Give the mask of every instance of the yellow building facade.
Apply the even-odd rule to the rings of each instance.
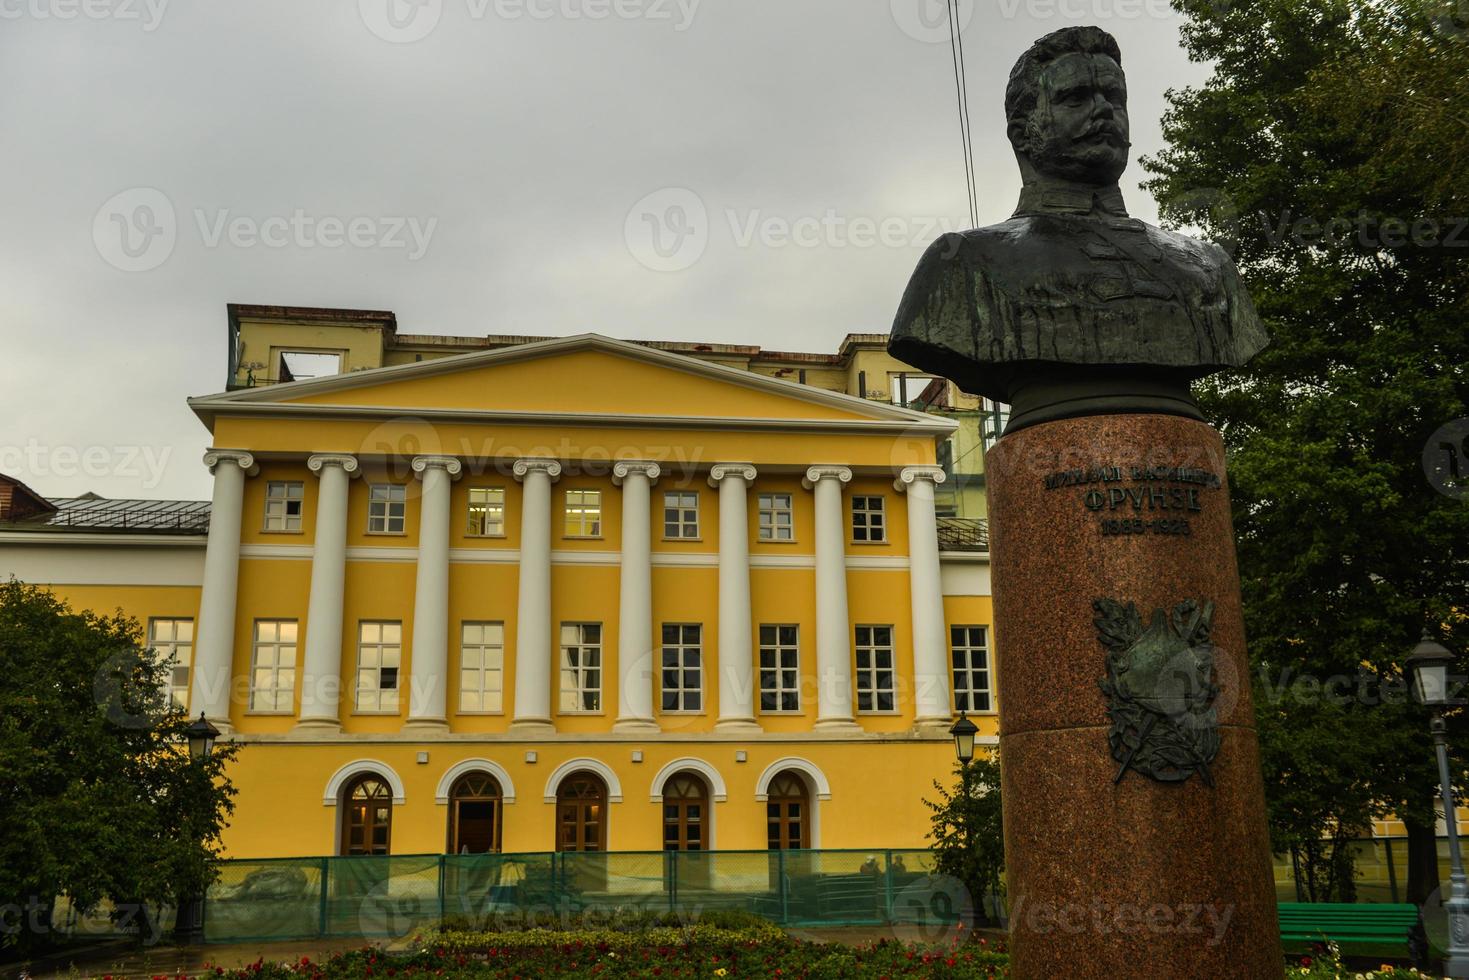
[[[991,745],[997,732],[988,555],[982,548],[949,549],[938,530],[945,473],[937,456],[957,423],[935,414],[677,351],[590,335],[507,344],[232,390],[189,402],[211,434],[212,501],[202,504],[74,499],[0,526],[0,573],[50,587],[74,607],[123,611],[147,625],[151,645],[175,660],[174,696],[244,745],[230,775],[240,793],[224,841],[227,858],[499,851],[924,847],[933,779],[948,780],[955,756],[947,730],[958,707],[968,710]]]

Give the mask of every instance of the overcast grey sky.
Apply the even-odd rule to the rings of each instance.
[[[944,230],[967,226],[955,93],[940,0],[0,0],[0,101],[6,142],[0,261],[3,272],[0,467],[45,494],[207,498],[211,484],[199,458],[209,438],[183,399],[223,387],[227,302],[393,309],[403,332],[453,334],[598,332],[621,338],[695,339],[830,351],[847,332],[886,332],[904,284],[925,245]],[[1157,151],[1165,88],[1201,82],[1206,70],[1187,61],[1165,0],[972,0],[962,5],[982,225],[1008,217],[1020,184],[1003,132],[1002,93],[1009,67],[1033,38],[1071,23],[1098,23],[1118,36],[1129,80],[1134,159],[1122,186],[1135,215],[1157,220],[1136,157]]]

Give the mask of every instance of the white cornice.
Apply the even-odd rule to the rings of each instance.
[[[563,425],[570,421],[586,424],[599,417],[612,418],[622,424],[635,419],[646,420],[644,424],[713,426],[721,422],[756,422],[794,427],[833,426],[840,428],[865,428],[881,422],[880,428],[949,432],[957,428],[957,423],[935,416],[678,354],[589,333],[486,351],[473,352],[402,365],[388,366],[321,378],[290,382],[188,399],[190,406],[211,429],[216,415],[292,414],[330,408],[364,414],[428,414],[427,410],[406,408],[378,409],[352,406],[282,405],[282,399],[347,390],[391,381],[430,377],[489,365],[510,363],[583,350],[595,350],[801,401],[846,410],[865,418],[854,420],[759,419],[731,420],[654,416],[542,415],[536,413],[472,412],[446,414],[467,416],[470,420],[505,421],[521,418],[528,423]]]
[[[922,416],[912,419],[823,419],[650,415],[597,412],[587,413],[554,413],[508,410],[478,410],[364,405],[354,406],[278,403],[220,404],[204,399],[190,399],[189,403],[199,417],[211,428],[217,413],[239,418],[373,419],[387,417],[402,420],[536,426],[574,426],[664,429],[689,428],[712,430],[780,430],[826,432],[877,431],[947,435],[957,429],[957,423],[938,416]]]
[[[127,547],[131,546],[201,548],[207,544],[207,537],[203,535],[117,533],[56,531],[52,532],[0,530],[0,543],[19,544],[47,544]]]

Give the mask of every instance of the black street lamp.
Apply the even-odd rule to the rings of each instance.
[[[962,765],[966,765],[973,759],[975,743],[975,737],[979,728],[967,718],[967,714],[962,709],[959,718],[950,729],[950,733],[954,740],[957,757]]]
[[[199,718],[185,728],[191,758],[196,761],[206,760],[210,757],[215,741],[220,733],[206,718],[202,710]]]
[[[1445,709],[1457,703],[1450,698],[1449,681],[1453,655],[1426,632],[1406,661],[1415,698],[1431,710],[1430,727],[1435,744],[1451,859],[1451,897],[1444,903],[1449,925],[1449,947],[1445,965],[1445,973],[1452,978],[1469,978],[1469,886],[1462,861],[1447,750]]]
[[[204,897],[200,894],[182,901],[178,910],[175,932],[176,937],[182,944],[197,944],[203,940],[204,926]],[[211,755],[216,740],[221,732],[205,718],[205,714],[202,710],[199,718],[184,729],[191,761],[197,764],[205,764]]]

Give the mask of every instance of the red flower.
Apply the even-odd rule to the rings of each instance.
[[[1310,956],[1303,956],[1301,960],[1301,966],[1306,967],[1310,967],[1313,961]]]

